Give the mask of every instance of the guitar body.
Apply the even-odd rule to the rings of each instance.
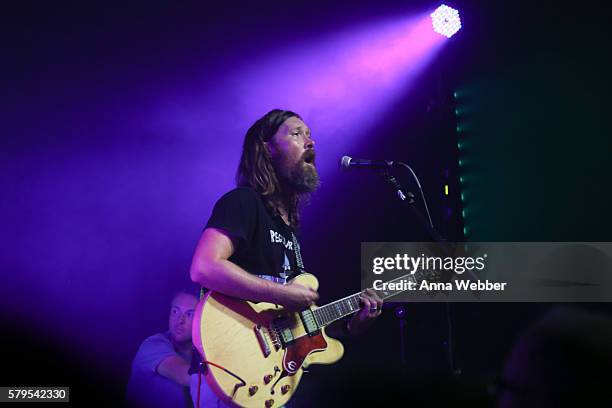
[[[315,331],[309,321],[309,310],[299,313],[288,312],[278,305],[267,303],[251,303],[210,291],[197,307],[193,327],[193,341],[205,361],[224,367],[238,378],[209,363],[206,375],[206,380],[217,396],[230,405],[242,407],[279,407],[287,403],[297,389],[305,368],[312,364],[330,364],[339,360],[344,353],[343,345],[338,341],[327,336],[323,327]],[[312,274],[301,274],[294,279],[297,283],[317,289],[318,280]]]

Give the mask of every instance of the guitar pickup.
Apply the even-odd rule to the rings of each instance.
[[[305,329],[309,337],[310,337],[320,334],[320,329],[317,323],[313,313],[311,309],[307,309],[299,313],[300,318]]]
[[[271,326],[272,330],[276,333],[276,337],[280,340],[281,345],[283,348],[289,346],[295,341],[291,327],[294,322],[291,317],[285,316],[279,316],[271,322]]]
[[[271,354],[271,350],[267,340],[264,335],[262,329],[261,325],[256,325],[254,328],[255,334],[257,338],[259,344],[265,357],[267,357]]]

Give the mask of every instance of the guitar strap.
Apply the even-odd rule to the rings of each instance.
[[[296,262],[299,270],[299,274],[303,273],[306,271],[305,270],[301,255],[301,249],[299,244],[295,235],[292,230],[292,237],[296,259]]]

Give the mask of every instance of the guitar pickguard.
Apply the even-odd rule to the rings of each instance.
[[[286,348],[283,360],[283,367],[288,374],[289,375],[294,375],[303,364],[307,356],[313,352],[322,351],[327,348],[327,341],[320,332],[319,334],[312,336],[303,336],[296,339],[294,341],[291,345]]]

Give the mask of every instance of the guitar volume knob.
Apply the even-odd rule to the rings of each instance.
[[[265,384],[269,384],[271,381],[273,377],[271,374],[267,374],[269,375],[265,375],[263,380]]]
[[[284,394],[285,394],[290,390],[291,386],[289,385],[283,385],[281,388],[281,393]]]
[[[258,387],[256,385],[252,385],[254,386],[249,387],[249,395],[252,396],[258,391]]]
[[[272,399],[270,399],[265,401],[265,407],[268,408],[272,407],[273,403],[274,405],[274,400]]]

